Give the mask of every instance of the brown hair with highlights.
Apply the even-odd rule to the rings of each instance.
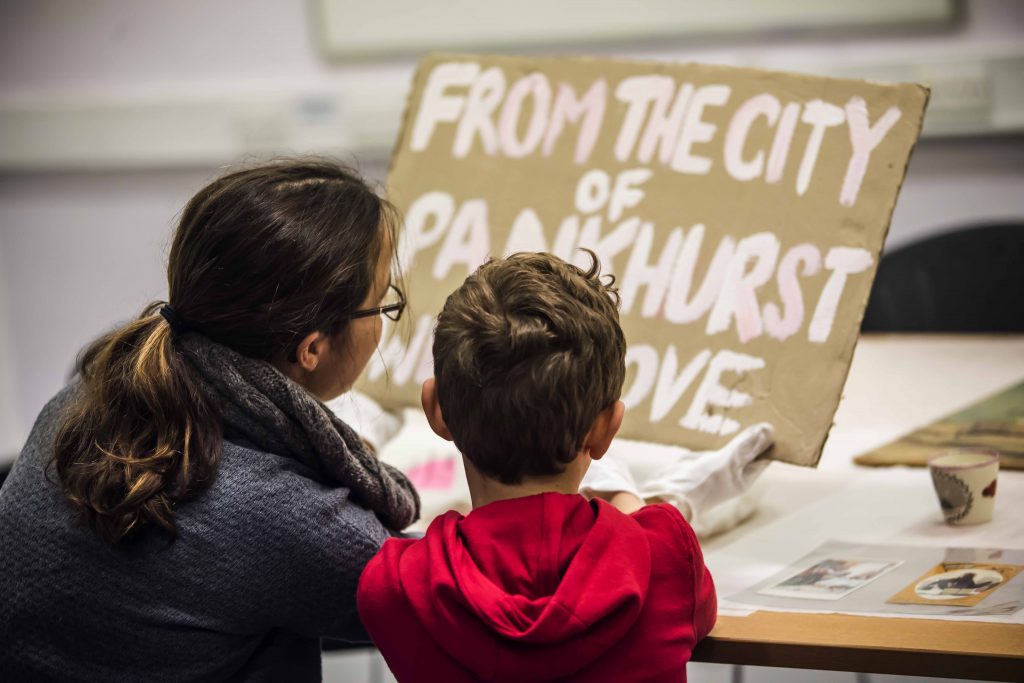
[[[618,298],[612,275],[603,283],[597,256],[589,251],[593,263],[586,271],[547,253],[521,253],[485,263],[447,299],[436,325],[433,353],[438,400],[443,417],[460,451],[484,474],[508,484],[519,484],[523,478],[558,474],[575,457],[598,413],[619,399],[625,375],[625,340],[618,320]]]
[[[229,173],[200,190],[185,207],[173,240],[168,263],[169,301],[178,317],[190,328],[249,357],[267,360],[286,359],[304,336],[315,331],[339,335],[347,330],[348,314],[356,310],[372,289],[376,266],[388,233],[394,245],[398,213],[354,172],[324,159],[282,161]],[[73,401],[62,416],[53,460],[65,495],[84,523],[113,545],[151,524],[175,536],[175,505],[209,486],[224,442],[220,417],[201,391],[197,374],[176,348],[176,337],[156,302],[146,307],[139,318],[97,339],[81,354],[77,368],[81,379]]]

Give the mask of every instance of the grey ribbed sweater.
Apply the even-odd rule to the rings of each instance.
[[[172,543],[152,530],[133,543],[112,548],[91,531],[77,526],[57,484],[43,470],[52,453],[58,414],[73,390],[67,388],[45,407],[0,494],[0,681],[45,680],[78,681],[196,681],[200,680],[319,681],[321,635],[351,640],[367,640],[356,610],[355,592],[361,570],[390,534],[374,514],[350,501],[348,489],[327,485],[299,461],[226,442],[213,485],[199,497],[175,508],[179,538]]]

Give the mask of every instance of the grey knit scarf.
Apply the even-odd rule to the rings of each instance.
[[[193,331],[178,337],[176,344],[188,361],[203,378],[203,391],[218,409],[223,419],[226,438],[239,437],[258,449],[299,460],[327,481],[349,488],[353,501],[374,512],[389,529],[400,531],[419,518],[420,502],[414,486],[399,470],[381,461],[367,449],[360,437],[319,400],[268,363],[246,357]]]

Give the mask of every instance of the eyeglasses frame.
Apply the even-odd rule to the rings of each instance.
[[[359,310],[352,312],[345,318],[349,320],[360,318],[382,315],[393,321],[399,321],[404,310],[407,304],[407,300],[403,292],[395,285],[392,282],[388,287],[389,290],[393,289],[399,295],[399,301],[388,305]],[[397,313],[393,318],[389,313]]]

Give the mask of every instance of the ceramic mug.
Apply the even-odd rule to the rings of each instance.
[[[928,460],[928,465],[941,508],[948,524],[959,525],[979,524],[992,520],[1000,455],[995,451],[982,449],[953,449],[938,453]]]

